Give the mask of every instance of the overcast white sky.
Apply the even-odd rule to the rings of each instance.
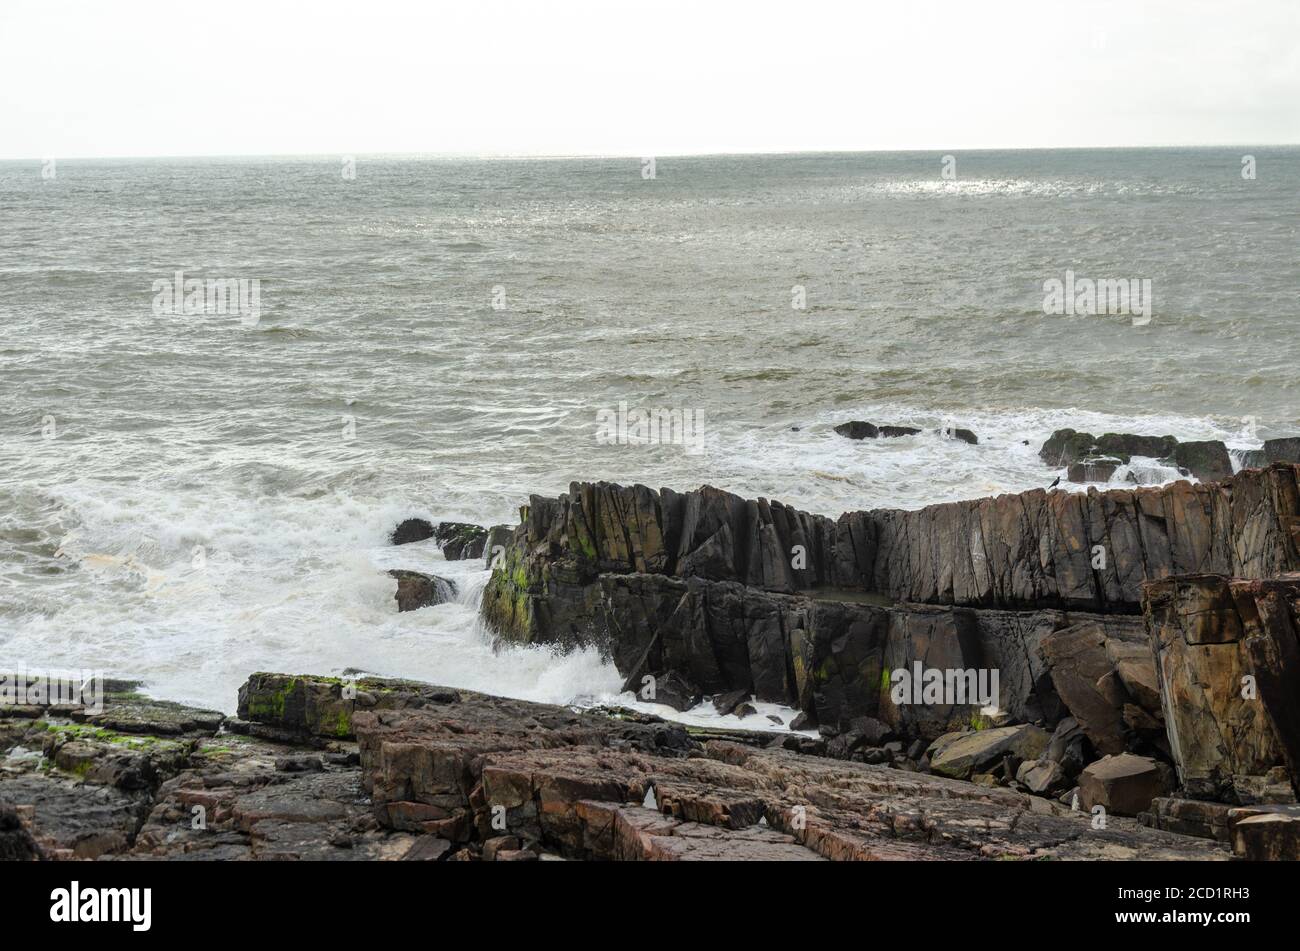
[[[660,155],[719,152],[1300,143],[1300,0],[1116,0],[912,0],[766,3],[457,0],[453,2],[217,0],[198,5],[179,0],[0,0],[0,158],[389,152]]]

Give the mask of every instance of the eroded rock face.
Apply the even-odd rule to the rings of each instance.
[[[913,511],[880,510],[846,513],[835,521],[762,499],[752,501],[709,487],[689,493],[577,482],[558,500],[533,496],[483,594],[483,615],[504,637],[521,642],[580,643],[590,638],[599,607],[598,578],[603,574],[647,574],[739,583],[762,591],[785,594],[842,588],[904,602],[1029,610],[1051,607],[1107,613],[1140,613],[1142,581],[1207,571],[1252,580],[1300,569],[1300,498],[1294,465],[1247,470],[1223,482],[1074,493],[1042,491],[936,505]]]
[[[1131,618],[1091,617],[1056,630],[1042,638],[1042,652],[1058,695],[1096,751],[1107,756],[1131,750],[1165,746],[1161,707],[1154,666],[1144,628]],[[1148,720],[1154,729],[1146,729]]]
[[[902,670],[912,674],[918,662],[924,670],[998,672],[996,707],[1013,720],[1053,725],[1066,710],[1053,679],[1059,677],[1072,696],[1094,701],[1098,708],[1084,713],[1090,728],[1114,737],[1113,751],[1140,747],[1139,733],[1124,720],[1123,703],[1129,703],[1162,732],[1155,674],[1141,619],[1051,611],[1031,612],[988,611],[921,605],[883,605],[823,596],[784,595],[759,591],[740,584],[642,574],[600,575],[599,619],[590,622],[588,642],[606,647],[625,680],[625,689],[640,691],[645,677],[678,671],[709,696],[737,691],[802,709],[812,723],[838,731],[860,716],[879,718],[905,739],[931,739],[981,720],[981,702],[918,702],[904,690],[896,703],[892,673]],[[1049,639],[1072,624],[1096,653],[1083,662],[1065,650],[1047,651]],[[1100,694],[1095,684],[1105,676],[1114,687]]]
[[[1263,701],[1243,678],[1257,675],[1246,643],[1248,631],[1259,626],[1261,610],[1258,601],[1277,586],[1232,581],[1216,575],[1200,575],[1147,583],[1146,616],[1156,663],[1171,753],[1183,786],[1192,797],[1238,802],[1248,776],[1260,776],[1283,763],[1283,753]],[[1300,593],[1300,582],[1290,582],[1291,593]]]

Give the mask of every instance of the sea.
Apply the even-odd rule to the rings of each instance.
[[[595,649],[568,653],[498,645],[476,614],[487,573],[479,561],[445,561],[433,542],[392,547],[387,535],[404,517],[513,524],[530,494],[557,496],[577,479],[689,489],[705,484],[829,515],[871,507],[904,508],[1045,486],[1063,472],[1038,459],[1041,442],[1058,427],[1225,440],[1237,459],[1269,437],[1300,434],[1300,148],[1221,148],[546,158],[353,155],[0,162],[0,668],[91,670],[141,680],[152,695],[233,712],[237,687],[254,670],[333,675],[358,670],[558,704],[638,703]],[[454,602],[398,614],[390,567],[439,573],[459,586]],[[852,441],[833,432],[848,419],[920,427],[912,437]],[[1179,475],[1156,460],[1135,460],[1111,481],[1158,483]],[[1111,287],[1092,304],[1053,305],[1054,285]],[[686,714],[640,705],[690,722],[723,723],[706,705]],[[954,425],[977,433],[977,446],[944,435]],[[786,723],[791,711],[759,705]]]

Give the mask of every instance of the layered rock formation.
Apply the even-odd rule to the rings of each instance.
[[[293,859],[534,860],[541,858],[640,860],[758,859],[786,861],[930,859],[1223,859],[1231,842],[1242,856],[1294,857],[1300,826],[1295,807],[1225,808],[1197,813],[1180,801],[1160,800],[1165,823],[1183,822],[1182,830],[1151,828],[1113,812],[1105,818],[991,783],[985,769],[1045,753],[1046,735],[1032,727],[1007,727],[947,738],[934,748],[946,771],[976,782],[826,757],[821,746],[786,734],[688,729],[628,711],[582,711],[403,681],[255,674],[240,690],[240,717],[223,718],[115,689],[103,714],[131,731],[91,726],[62,707],[0,708],[0,854],[7,858]],[[1111,775],[1106,795],[1121,797],[1127,790]],[[1188,837],[1213,824],[1217,836]]]
[[[593,637],[600,575],[641,573],[737,582],[762,591],[788,593],[838,587],[907,602],[1021,609],[1050,607],[1106,613],[1139,613],[1142,581],[1201,572],[1253,580],[1300,569],[1300,496],[1295,465],[1280,464],[1259,470],[1247,470],[1224,482],[1076,493],[1041,491],[936,505],[913,511],[881,510],[847,513],[834,521],[762,499],[749,500],[709,487],[686,493],[600,483],[576,483],[558,500],[533,496],[484,595],[484,616],[505,636],[518,641],[567,643]]]
[[[748,694],[801,709],[800,726],[820,726],[832,756],[873,757],[881,727],[899,742],[931,744],[910,762],[925,768],[957,739],[988,752],[994,737],[970,741],[970,734],[1006,724],[1033,726],[1052,742],[987,764],[989,781],[1050,796],[1068,789],[1096,757],[1111,757],[1090,776],[1096,805],[1116,797],[1126,811],[1167,793],[1168,763],[1176,765],[1183,794],[1240,806],[1295,801],[1274,772],[1300,735],[1300,713],[1278,699],[1272,715],[1203,689],[1210,672],[1221,681],[1248,672],[1246,637],[1220,638],[1218,656],[1200,633],[1183,631],[1163,592],[1192,576],[1216,572],[1219,583],[1285,600],[1268,580],[1300,567],[1297,466],[1276,465],[1217,483],[1078,494],[1035,492],[901,511],[851,512],[834,521],[765,500],[748,501],[709,487],[687,493],[605,484],[576,484],[558,500],[532,497],[484,592],[483,615],[506,638],[530,643],[597,644],[610,654],[631,691],[654,700],[657,685],[671,677],[673,697]],[[993,707],[967,698],[897,702],[891,680],[913,669],[997,673],[1000,683]],[[1285,697],[1290,676],[1273,675],[1291,642],[1276,634],[1254,644],[1253,676],[1271,697]],[[1197,609],[1226,625],[1224,597]]]

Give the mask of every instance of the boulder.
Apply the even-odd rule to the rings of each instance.
[[[387,573],[399,582],[394,597],[397,602],[399,613],[453,601],[457,592],[454,582],[437,576],[407,570],[394,569]]]
[[[941,430],[942,434],[949,438],[965,442],[971,445],[978,445],[979,441],[977,436],[972,430],[965,428],[950,428]]]
[[[1065,428],[1052,433],[1040,448],[1039,457],[1049,466],[1055,468],[1069,465],[1080,460],[1091,453],[1095,446],[1095,440],[1092,434],[1077,431],[1071,428]]]
[[[747,701],[751,695],[748,690],[741,689],[721,694],[713,698],[712,703],[716,711],[722,715],[730,714]]]
[[[433,536],[440,546],[444,556],[448,560],[476,559],[483,557],[488,535],[488,530],[476,524],[453,522],[441,522],[433,529]]]
[[[1300,861],[1300,811],[1290,809],[1286,811],[1256,813],[1231,821],[1232,850],[1237,857],[1250,861]]]
[[[432,524],[426,520],[417,518],[410,518],[399,523],[390,535],[390,542],[395,545],[407,544],[424,540],[433,537],[434,531]]]
[[[862,421],[850,421],[833,427],[836,433],[847,438],[858,440],[866,438],[877,438],[878,430],[876,426],[868,422]]]
[[[1174,464],[1186,470],[1202,482],[1215,482],[1231,478],[1233,474],[1231,459],[1225,444],[1221,441],[1195,441],[1179,443],[1171,455]]]
[[[1072,782],[1060,764],[1049,759],[1039,759],[1022,762],[1016,772],[1015,779],[1022,784],[1033,794],[1054,797],[1070,787]]]
[[[1130,668],[1128,677],[1136,683],[1144,685],[1155,681],[1154,667],[1142,627],[1124,619],[1089,619],[1052,632],[1042,640],[1042,650],[1058,695],[1094,748],[1102,754],[1119,754],[1135,746],[1135,738],[1124,719],[1124,704],[1131,702],[1138,705],[1138,698],[1131,696],[1117,670],[1117,662]],[[1144,689],[1141,696],[1149,702],[1153,697]],[[1137,672],[1144,664],[1151,670],[1145,673]]]
[[[672,670],[655,676],[653,696],[645,696],[651,702],[665,704],[680,712],[691,709],[702,701],[702,693],[689,679],[678,671]]]
[[[1044,758],[1060,765],[1066,776],[1072,781],[1077,777],[1087,763],[1094,758],[1092,746],[1081,726],[1072,715],[1062,719],[1057,725],[1049,742]]]
[[[1079,778],[1079,793],[1081,805],[1088,811],[1099,805],[1104,807],[1108,813],[1130,816],[1135,816],[1149,809],[1154,798],[1167,795],[1174,786],[1172,770],[1165,764],[1151,758],[1125,753],[1114,756],[1107,756],[1086,766]]]
[[[965,779],[975,773],[986,772],[1010,753],[1024,760],[1037,759],[1044,752],[1050,736],[1038,726],[1023,724],[970,732],[946,734],[933,742],[927,750],[932,771],[952,778]]]
[[[894,438],[919,434],[922,430],[917,427],[890,425],[883,425],[878,427],[878,436],[884,438]]]

